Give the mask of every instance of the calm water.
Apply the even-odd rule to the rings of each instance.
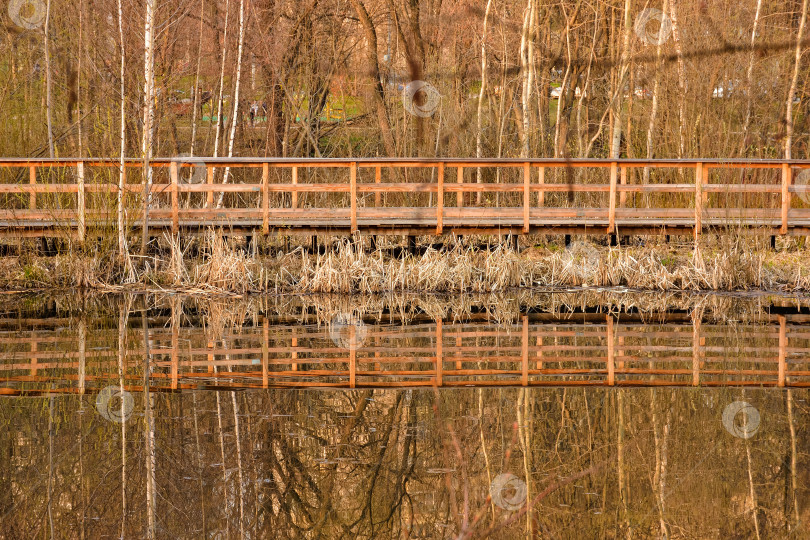
[[[694,538],[807,538],[810,513],[807,422],[810,376],[810,313],[805,299],[634,295],[615,292],[583,292],[505,297],[273,298],[204,300],[178,297],[7,298],[0,322],[0,450],[0,538],[154,537],[159,538],[485,538],[663,537]]]

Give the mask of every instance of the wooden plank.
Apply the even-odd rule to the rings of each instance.
[[[170,166],[171,192],[172,222],[172,234],[176,236],[179,232],[179,199],[178,184],[179,176],[177,162],[172,162]]]
[[[437,183],[437,218],[436,235],[442,235],[443,231],[444,196],[444,164],[440,163],[438,168]]]
[[[609,203],[608,224],[607,233],[612,234],[616,232],[615,222],[616,206],[616,194],[618,165],[615,161],[611,163],[610,172],[610,182]]]
[[[462,185],[464,180],[464,167],[460,165],[457,169],[457,184]],[[457,207],[461,209],[464,205],[463,198],[463,191],[456,191],[456,197]]]
[[[29,184],[33,187],[36,183],[36,166],[32,164],[29,168]],[[36,194],[33,190],[29,196],[29,209],[34,210],[36,209]]]
[[[353,234],[357,232],[357,161],[351,163],[350,170],[350,192],[351,214],[351,231]]]
[[[262,231],[264,235],[269,235],[269,192],[268,188],[269,182],[269,166],[265,163],[262,170]]]
[[[523,181],[524,185],[523,192],[523,232],[528,233],[530,229],[530,209],[531,179],[530,163],[524,163],[523,174]]]
[[[789,164],[785,163],[782,166],[782,179],[781,186],[782,190],[781,195],[781,226],[780,233],[784,235],[788,230],[788,217],[791,204],[791,195],[789,190],[792,179],[792,172]]]
[[[606,336],[607,358],[607,369],[608,373],[607,378],[607,383],[610,387],[615,385],[614,347],[613,320],[612,316],[608,314],[606,317]]]
[[[778,363],[778,374],[777,387],[785,387],[786,374],[787,338],[786,319],[784,315],[779,315],[779,330]]]
[[[78,187],[77,196],[77,217],[78,221],[77,226],[77,232],[78,240],[81,244],[85,241],[86,229],[85,187],[84,174],[84,163],[80,161],[77,165],[77,183]]]

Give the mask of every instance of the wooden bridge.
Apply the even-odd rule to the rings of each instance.
[[[233,234],[393,234],[399,235],[484,234],[686,234],[698,236],[701,232],[734,230],[744,234],[810,235],[810,190],[804,181],[810,161],[791,160],[693,159],[680,160],[387,158],[293,159],[266,158],[154,158],[148,165],[153,172],[151,185],[144,186],[143,160],[125,160],[122,193],[126,229],[149,228],[193,235],[214,226]],[[0,161],[0,236],[69,236],[83,241],[88,234],[120,226],[116,218],[120,161],[112,159],[4,159]],[[222,173],[227,170],[229,182],[222,184]]]
[[[109,324],[89,330],[82,317],[70,319],[11,320],[0,322],[0,395],[37,395],[51,393],[89,393],[122,380],[129,391],[140,391],[146,382],[156,392],[195,389],[493,387],[636,387],[651,386],[710,387],[810,387],[810,315],[798,313],[764,315],[757,323],[722,324],[684,313],[656,314],[653,322],[636,314],[609,315],[593,313],[560,314],[533,313],[512,324],[495,324],[473,315],[468,322],[454,323],[418,318],[406,325],[365,323],[351,317],[337,318],[337,324],[323,325],[259,317],[249,325],[214,337],[202,322],[181,326],[176,315],[145,319],[133,316],[125,327]]]

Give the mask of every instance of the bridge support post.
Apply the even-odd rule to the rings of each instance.
[[[172,162],[170,165],[171,191],[172,219],[172,234],[176,236],[179,232],[179,213],[178,172],[178,166],[177,162]]]
[[[310,245],[310,252],[314,254],[318,254],[319,252],[318,236],[317,235],[313,235],[311,236]]]
[[[703,196],[703,186],[705,169],[703,163],[697,163],[695,170],[695,199],[694,203],[695,209],[694,222],[695,220],[694,235],[695,246],[697,247],[697,243],[702,230],[702,218]]]
[[[262,167],[262,234],[266,236],[269,234],[269,163],[264,163]]]
[[[79,243],[83,244],[85,240],[85,234],[86,230],[85,223],[85,192],[84,169],[84,162],[79,162],[77,166],[77,180],[78,184],[77,211],[78,223],[77,234]]]
[[[407,248],[409,253],[413,255],[415,255],[417,250],[416,237],[414,236],[410,236],[410,234],[407,238]]]
[[[606,317],[606,336],[607,358],[607,383],[610,387],[615,385],[614,345],[613,318],[609,313]]]
[[[791,203],[791,195],[789,189],[792,174],[789,164],[783,162],[782,169],[782,189],[781,196],[782,200],[781,209],[781,228],[780,233],[784,235],[787,234],[788,228],[788,216]]]
[[[779,323],[780,327],[779,332],[778,371],[777,387],[785,387],[786,377],[787,334],[786,323],[786,319],[785,315],[779,315]]]

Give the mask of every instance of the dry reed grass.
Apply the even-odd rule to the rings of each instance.
[[[664,244],[644,247],[605,247],[582,241],[563,249],[536,246],[519,252],[502,243],[488,250],[453,241],[440,250],[429,247],[420,255],[405,253],[396,257],[383,250],[367,251],[347,240],[338,241],[326,254],[311,255],[300,248],[274,256],[252,254],[212,231],[192,245],[167,236],[168,251],[136,260],[134,282],[123,269],[103,256],[77,252],[46,258],[25,255],[0,260],[0,285],[7,289],[82,288],[111,291],[179,291],[204,294],[286,293],[371,294],[398,292],[441,293],[488,293],[518,289],[557,289],[573,287],[618,287],[655,291],[729,291],[760,290],[787,292],[810,292],[810,262],[803,251],[756,249],[744,241],[734,241],[715,246],[672,248]]]

